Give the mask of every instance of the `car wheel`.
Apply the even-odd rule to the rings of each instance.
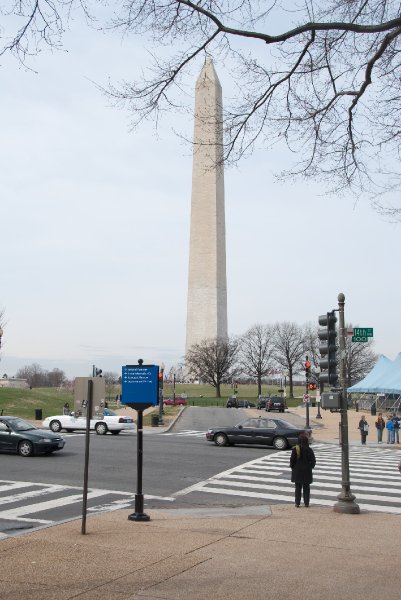
[[[104,435],[107,433],[108,429],[106,424],[104,423],[97,423],[95,427],[95,430],[98,435]]]
[[[288,444],[286,438],[279,436],[280,437],[276,437],[273,441],[273,446],[278,450],[284,450],[287,448]]]
[[[219,433],[214,436],[214,441],[216,445],[220,446],[224,446],[228,444],[228,440],[227,436],[223,433]]]
[[[113,435],[117,435],[121,433],[121,430],[117,430],[115,431],[111,431],[112,436]]]
[[[57,420],[53,420],[55,421],[51,421],[50,425],[50,429],[54,432],[56,433],[62,430],[61,423]]]
[[[31,456],[33,453],[33,446],[31,442],[27,440],[24,440],[19,443],[18,448],[18,453],[20,456],[27,457]]]

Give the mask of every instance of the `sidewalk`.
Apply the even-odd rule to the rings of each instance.
[[[337,514],[330,508],[313,505],[313,487],[311,507],[297,509],[291,505],[253,506],[207,510],[198,508],[149,510],[150,522],[134,522],[126,519],[134,510],[122,510],[88,517],[86,526],[87,534],[81,535],[81,520],[76,520],[0,541],[0,599],[7,600],[66,600],[76,598],[83,600],[107,599],[120,600],[203,600],[216,597],[222,600],[263,600],[302,597],[312,600],[374,600],[378,597],[394,600],[400,599],[401,581],[399,575],[401,517],[389,514],[364,512],[359,515]],[[317,420],[314,435],[316,442],[338,442],[339,413],[322,412],[322,420]],[[361,443],[357,426],[362,413],[348,412],[350,443]],[[376,440],[373,417],[366,415],[371,428],[369,435]],[[303,418],[305,408],[291,409],[291,413]],[[315,425],[315,409],[310,408],[310,420]]]
[[[206,518],[197,515],[196,508],[185,517],[179,511],[150,510],[151,521],[147,523],[128,522],[127,517],[131,511],[123,510],[91,517],[87,522],[87,535],[80,535],[80,521],[74,521],[0,542],[0,597],[4,600],[65,600],[75,598],[80,600],[111,599],[116,600],[153,599],[178,600],[182,599],[203,600],[216,597],[229,600],[259,600],[304,597],[310,600],[369,600],[384,597],[388,600],[400,600],[399,564],[401,523],[398,516],[373,513],[342,515],[322,507],[300,508],[289,506],[275,505],[263,515],[213,516]]]

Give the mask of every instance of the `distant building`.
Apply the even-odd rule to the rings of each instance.
[[[23,389],[30,388],[26,379],[18,378],[4,378],[4,377],[0,379],[0,388],[12,388]]]

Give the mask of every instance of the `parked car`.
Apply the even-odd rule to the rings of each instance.
[[[163,404],[167,405],[186,406],[187,404],[187,400],[179,397],[174,399],[170,398],[167,398],[163,400]]]
[[[263,409],[265,409],[266,405],[266,403],[269,398],[260,396],[258,399],[257,404],[257,408],[258,410]]]
[[[286,402],[284,398],[279,396],[273,396],[266,400],[265,409],[268,413],[269,412],[273,410],[276,410],[280,412],[283,412],[288,408]]]
[[[95,430],[98,435],[105,435],[109,430],[112,435],[117,435],[123,431],[131,431],[135,429],[135,425],[132,417],[123,415],[118,415],[108,408],[104,410],[104,417],[98,417],[94,416],[90,421],[90,429]],[[42,423],[43,427],[51,429],[54,432],[58,432],[64,429],[68,432],[76,430],[86,430],[86,417],[73,412],[68,415],[58,415],[47,417]]]
[[[310,428],[298,427],[282,419],[278,419],[255,417],[238,424],[233,427],[209,428],[206,434],[206,440],[214,442],[217,446],[222,446],[240,444],[254,444],[271,446],[279,450],[284,450],[295,445],[298,441],[299,435],[307,435],[312,443],[312,431]]]
[[[237,407],[240,408],[255,408],[255,404],[248,400],[237,400]]]
[[[6,452],[16,453],[24,457],[28,457],[37,454],[47,454],[64,449],[65,441],[61,436],[54,433],[45,431],[18,417],[6,416],[0,416],[0,451]]]
[[[234,398],[229,398],[227,401],[226,407],[229,408],[238,408],[238,402],[236,397],[232,397]]]

